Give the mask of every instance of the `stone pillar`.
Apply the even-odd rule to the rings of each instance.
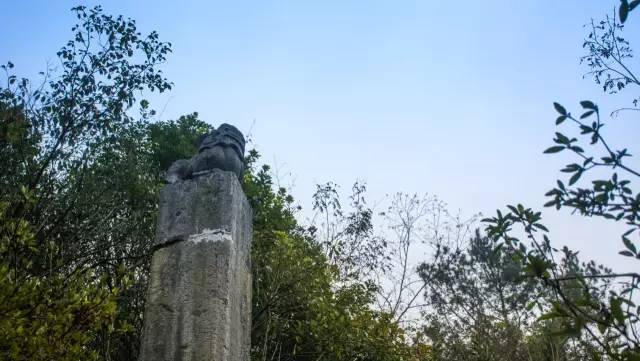
[[[238,177],[234,172],[213,169],[188,179],[176,179],[174,183],[166,185],[161,193],[155,250],[152,259],[140,361],[248,361],[250,349],[251,317],[251,285],[250,248],[252,233],[252,217],[250,207],[242,190]]]

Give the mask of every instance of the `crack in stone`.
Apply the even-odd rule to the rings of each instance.
[[[182,235],[174,237],[170,239],[165,242],[158,244],[152,247],[152,253],[153,253],[160,249],[168,247],[180,242],[191,242],[195,243],[208,242],[215,242],[232,241],[231,235],[229,231],[222,229],[206,229],[201,232],[202,233],[190,235],[186,237]]]
[[[165,248],[180,242],[184,242],[185,240],[182,236],[178,236],[168,240],[165,242],[154,245],[151,249],[151,253],[154,253],[159,250],[163,248]]]

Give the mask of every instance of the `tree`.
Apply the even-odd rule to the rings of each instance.
[[[109,292],[104,283],[95,272],[85,270],[64,275],[50,270],[57,265],[54,258],[56,253],[55,244],[38,245],[33,232],[33,227],[23,219],[8,218],[9,211],[7,203],[1,202],[0,207],[0,356],[3,360],[92,360],[98,358],[98,354],[88,347],[103,329],[113,329],[117,291]],[[40,265],[35,260],[47,263],[50,268],[48,272],[42,270]]]
[[[394,315],[394,319],[408,329],[415,328],[421,312],[429,305],[424,302],[423,292],[432,283],[429,278],[421,277],[419,269],[419,257],[417,253],[421,245],[426,245],[438,249],[443,245],[454,245],[458,246],[465,242],[471,228],[477,217],[473,216],[465,220],[461,219],[460,215],[453,215],[447,209],[446,204],[434,196],[425,195],[421,196],[397,193],[391,197],[391,202],[387,210],[383,213],[385,224],[390,232],[387,236],[389,247],[389,268],[376,273],[376,282],[379,286],[377,299],[379,308]],[[433,261],[437,261],[442,253],[436,252]]]
[[[152,247],[154,240],[160,190],[164,184],[163,173],[172,162],[178,159],[191,157],[197,151],[197,139],[212,127],[199,119],[196,112],[173,121],[138,124],[118,133],[117,138],[96,160],[88,169],[83,188],[78,190],[89,199],[81,204],[92,208],[73,209],[79,215],[90,214],[91,218],[85,218],[88,224],[100,224],[86,238],[95,239],[96,243],[84,245],[101,273],[112,275],[111,282],[120,289],[117,318],[127,328],[116,334],[107,335],[99,344],[116,360],[137,360],[142,329]],[[119,283],[118,269],[126,270],[129,281],[126,286]]]
[[[541,213],[520,205],[508,207],[509,211],[487,219],[487,233],[497,241],[498,246],[504,245],[514,250],[522,264],[524,276],[537,279],[551,292],[537,301],[545,311],[540,320],[555,320],[562,324],[565,335],[580,341],[593,357],[614,360],[640,360],[640,340],[637,330],[640,310],[636,305],[640,277],[637,273],[615,272],[591,262],[579,262],[576,251],[554,248],[549,231],[542,223]],[[633,187],[640,174],[628,164],[629,152],[626,148],[614,148],[604,137],[603,129],[604,123],[599,107],[592,101],[581,101],[582,114],[576,117],[560,104],[553,103],[558,115],[556,123],[559,127],[569,123],[578,128],[582,137],[588,139],[588,148],[579,139],[556,131],[553,146],[545,150],[545,153],[572,152],[580,161],[568,165],[560,171],[570,174],[568,184],[558,179],[557,186],[546,194],[550,199],[546,206],[558,209],[568,208],[585,217],[597,217],[626,224],[628,229],[622,236],[623,249],[620,256],[639,259],[636,245],[640,234],[640,193],[635,193]],[[633,85],[640,85],[625,61],[632,55],[629,45],[620,35],[628,15],[640,2],[623,0],[619,10],[620,24],[614,16],[593,25],[585,43],[588,54],[583,58],[595,80],[606,92],[617,92]],[[525,240],[513,235],[516,228],[526,236]],[[605,179],[598,176],[604,172],[609,174]]]
[[[170,51],[170,45],[159,41],[156,32],[144,36],[138,32],[133,20],[103,14],[100,6],[90,9],[81,6],[73,9],[79,22],[72,28],[73,37],[57,54],[60,61],[59,72],[47,71],[41,83],[34,88],[28,79],[16,79],[11,62],[3,66],[7,82],[0,90],[0,188],[3,265],[11,265],[3,272],[3,282],[7,282],[1,291],[3,301],[3,359],[73,359],[103,356],[111,353],[110,338],[112,333],[126,332],[127,324],[119,323],[122,303],[116,308],[114,301],[127,294],[129,273],[122,266],[122,260],[131,256],[142,257],[127,247],[137,244],[131,241],[153,221],[153,209],[142,209],[134,215],[120,201],[131,206],[153,191],[136,187],[155,186],[133,176],[126,185],[118,182],[131,175],[136,163],[147,164],[128,150],[142,146],[135,142],[141,124],[152,114],[145,100],[137,101],[136,94],[143,90],[169,90],[171,85],[157,68]],[[112,177],[107,165],[122,167],[121,178]],[[121,197],[108,197],[113,184],[120,184]],[[137,105],[141,115],[137,120],[132,113]],[[134,229],[131,225],[138,222],[141,228]],[[130,241],[120,244],[123,236]]]
[[[374,234],[373,211],[367,204],[365,197],[366,191],[366,184],[357,181],[353,184],[349,198],[349,209],[343,209],[341,203],[337,185],[331,181],[321,185],[316,185],[316,191],[313,196],[313,210],[317,212],[310,228],[329,263],[336,267],[339,275],[344,281],[353,280],[361,280],[368,277],[375,271],[384,270],[388,259],[385,255],[387,244],[385,239]]]
[[[96,359],[137,360],[159,191],[163,173],[174,160],[194,155],[198,138],[212,128],[194,113],[172,121],[149,123],[153,113],[147,101],[136,98],[140,90],[169,90],[171,85],[157,68],[166,58],[171,44],[160,42],[156,32],[144,36],[136,31],[135,21],[103,14],[101,8],[76,7],[79,24],[73,27],[74,37],[60,50],[61,73],[49,72],[34,91],[26,79],[18,80],[12,73],[13,64],[6,64],[7,86],[0,89],[0,165],[6,171],[0,174],[0,301],[0,356],[4,359]],[[249,151],[243,186],[254,212],[253,272],[254,276],[252,359],[343,360],[384,360],[425,358],[430,353],[427,344],[406,345],[403,329],[387,314],[370,307],[375,294],[373,286],[354,277],[347,284],[335,264],[329,260],[320,240],[296,222],[292,198],[284,188],[275,189],[268,166],[257,167],[258,152]],[[336,259],[350,259],[362,240],[368,238],[371,215],[356,190],[353,211],[347,214],[344,235],[353,246],[337,249]]]
[[[425,297],[427,305],[423,310],[424,322],[421,332],[431,339],[438,360],[548,360],[553,354],[552,360],[586,359],[577,357],[576,353],[564,339],[550,337],[559,328],[551,322],[535,325],[536,312],[531,301],[545,292],[534,279],[520,279],[522,265],[515,256],[515,251],[505,247],[495,247],[491,239],[483,236],[477,229],[475,234],[466,242],[459,244],[440,243],[432,259],[420,265],[419,272],[425,283]]]
[[[404,332],[388,313],[373,310],[370,306],[375,295],[375,288],[371,284],[354,279],[344,283],[339,268],[328,258],[324,242],[315,238],[315,232],[298,225],[294,215],[297,210],[293,205],[293,199],[284,188],[273,189],[274,185],[268,165],[254,169],[258,154],[251,150],[248,159],[249,171],[245,174],[244,189],[254,211],[254,235],[252,247],[252,263],[254,279],[253,294],[252,360],[397,360],[414,355],[426,355],[429,351],[421,344],[411,348],[405,343]],[[342,248],[334,248],[336,260],[351,255]]]

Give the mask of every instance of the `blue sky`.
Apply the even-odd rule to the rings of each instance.
[[[230,123],[249,133],[267,163],[277,164],[283,186],[292,186],[293,195],[308,209],[315,182],[335,181],[346,191],[357,178],[367,182],[372,201],[398,191],[435,194],[465,215],[480,212],[490,215],[507,204],[519,202],[542,209],[543,194],[553,186],[561,168],[571,157],[542,155],[555,133],[553,100],[577,110],[579,100],[591,99],[607,110],[629,105],[627,96],[607,96],[589,79],[581,78],[586,69],[578,64],[589,18],[601,19],[618,1],[589,0],[385,1],[109,1],[101,2],[106,12],[135,18],[142,31],[158,30],[162,39],[173,43],[173,52],[163,70],[176,86],[170,94],[151,97],[163,120],[196,111],[210,124]],[[6,1],[0,11],[0,61],[14,61],[19,74],[33,76],[55,58],[55,52],[69,37],[74,18],[69,10],[77,1]],[[573,217],[566,213],[545,209],[544,214],[557,242],[582,250],[581,255],[611,264],[619,258],[619,228],[609,223]],[[612,143],[627,146],[636,153],[640,122],[634,114],[609,121],[607,135]],[[638,34],[638,22],[633,17],[626,35]],[[638,60],[630,62],[638,69]]]

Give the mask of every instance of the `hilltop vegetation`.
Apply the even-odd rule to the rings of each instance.
[[[345,205],[334,182],[319,185],[311,197],[318,221],[305,225],[296,218],[299,209],[287,189],[276,186],[270,168],[261,164],[257,150],[247,151],[243,186],[254,213],[252,260],[253,273],[252,360],[640,360],[640,341],[637,328],[640,307],[636,305],[640,276],[635,273],[617,273],[594,262],[578,260],[576,250],[557,249],[538,212],[517,204],[481,223],[452,214],[437,197],[399,194],[392,197],[384,214],[378,214],[367,204],[365,184],[354,183]],[[158,202],[164,172],[173,161],[195,154],[197,139],[213,127],[192,113],[175,120],[159,120],[142,93],[170,91],[172,84],[159,69],[171,52],[171,45],[160,40],[158,33],[140,34],[133,20],[105,14],[101,8],[76,7],[77,22],[71,39],[58,53],[61,69],[46,69],[38,83],[15,77],[13,64],[2,65],[7,83],[0,88],[0,246],[0,360],[137,360]],[[570,208],[580,216],[599,217],[628,225],[622,239],[620,257],[640,258],[636,245],[640,229],[640,194],[632,188],[640,174],[627,164],[629,150],[610,146],[602,129],[605,117],[593,101],[581,101],[582,115],[576,116],[556,102],[557,126],[576,125],[590,148],[559,131],[545,153],[572,152],[580,160],[561,170],[570,176],[547,193],[549,207]],[[585,43],[588,72],[606,92],[620,92],[640,84],[626,64],[632,54],[629,42],[622,37],[623,24],[640,2],[623,0],[616,14],[594,24]],[[415,247],[426,244],[433,252],[416,265],[410,257]],[[607,178],[589,177],[594,168],[607,170]],[[617,115],[637,112],[637,98],[630,110],[616,110]]]

